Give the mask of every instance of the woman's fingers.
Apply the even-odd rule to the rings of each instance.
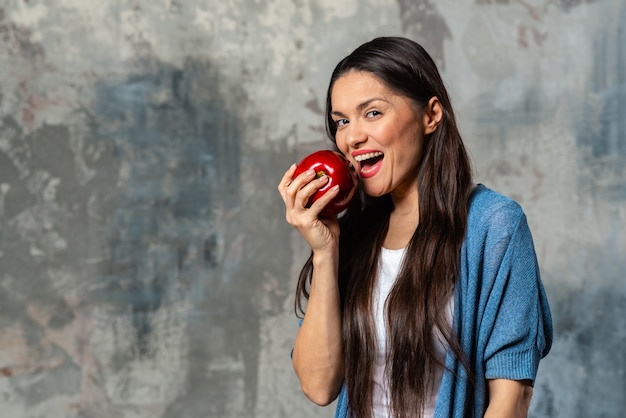
[[[293,198],[299,191],[302,188],[315,177],[315,172],[312,170],[305,171],[294,178],[288,178],[289,175],[293,176],[293,172],[291,168],[290,168],[285,175],[283,184],[283,189],[287,198],[291,197]],[[295,168],[292,169],[295,170]]]
[[[339,192],[339,188],[337,184],[331,188],[314,202],[311,204],[310,209],[316,216],[332,201],[332,199],[336,197]],[[320,187],[323,187],[329,180],[327,176],[322,176],[326,178],[320,178],[321,182]]]
[[[302,187],[298,190],[296,198],[296,205],[298,209],[302,209],[309,208],[309,202],[311,197],[319,190],[324,187],[329,180],[328,176],[323,175],[318,178],[308,179],[309,182]]]
[[[300,174],[296,177],[290,180],[286,178],[290,174],[291,168],[286,174],[282,183],[282,190],[283,198],[285,202],[287,210],[302,210],[306,208],[309,199],[317,190],[323,186],[327,179],[322,179],[320,180],[315,178],[315,171],[311,170],[306,171]]]
[[[278,188],[279,192],[283,198],[283,200],[286,200],[286,190],[287,188],[292,182],[293,175],[295,172],[297,166],[294,162],[291,166],[285,173],[282,178],[278,185]]]
[[[316,219],[325,206],[338,194],[339,189],[334,187],[327,191],[313,203],[309,205],[310,199],[314,194],[328,183],[330,177],[323,175],[317,178],[313,170],[306,171],[293,178],[293,175],[296,169],[295,163],[286,171],[281,180],[278,187],[280,193],[285,203],[287,215],[287,221],[294,226],[307,224]]]
[[[278,185],[278,189],[285,203],[286,211],[286,219],[288,223],[299,231],[307,241],[313,250],[326,248],[335,245],[339,230],[336,218],[320,218],[319,214],[323,209],[338,193],[338,188],[332,188],[310,205],[308,204],[311,197],[328,183],[329,179],[326,175],[317,178],[314,171],[310,170],[293,177],[296,169],[295,163],[286,171]]]

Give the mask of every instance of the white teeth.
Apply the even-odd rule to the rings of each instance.
[[[361,154],[354,157],[357,162],[362,162],[362,161],[381,156],[384,154],[381,152],[371,152],[369,153]]]

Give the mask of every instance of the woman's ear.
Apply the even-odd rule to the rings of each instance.
[[[435,131],[442,120],[443,116],[443,109],[441,104],[439,100],[435,95],[429,101],[425,107],[423,111],[423,116],[424,136],[432,133]]]

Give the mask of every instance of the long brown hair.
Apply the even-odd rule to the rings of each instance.
[[[465,236],[469,199],[472,190],[471,167],[467,153],[458,130],[449,97],[434,61],[420,45],[406,38],[384,37],[375,39],[360,46],[338,64],[332,75],[327,95],[326,110],[327,133],[334,142],[336,127],[331,117],[331,92],[336,80],[352,70],[368,72],[374,75],[393,91],[413,100],[418,109],[423,109],[430,99],[436,96],[443,107],[443,118],[435,132],[423,138],[423,151],[418,167],[419,223],[408,245],[404,262],[386,303],[387,336],[386,376],[389,380],[392,413],[396,417],[421,416],[426,398],[432,389],[428,385],[437,367],[445,367],[436,356],[433,329],[438,327],[453,353],[470,372],[459,343],[445,316],[445,307],[454,290],[459,269],[461,247]],[[370,197],[361,193],[341,219],[339,274],[343,317],[343,343],[345,355],[345,372],[350,412],[356,417],[372,416],[372,367],[377,349],[372,310],[372,298],[381,246],[387,232],[393,205],[390,196]],[[303,299],[307,299],[312,270],[310,258],[301,272],[296,295],[296,311],[303,315]]]

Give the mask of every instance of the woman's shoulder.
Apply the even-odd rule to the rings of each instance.
[[[489,230],[494,228],[503,229],[515,228],[521,218],[525,216],[521,205],[511,198],[495,191],[479,183],[471,194],[468,217],[468,232],[476,232],[482,230]]]

